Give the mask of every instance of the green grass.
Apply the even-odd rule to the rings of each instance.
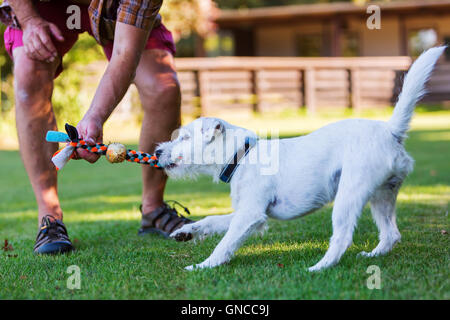
[[[292,221],[270,221],[268,231],[262,236],[251,237],[236,254],[230,263],[211,270],[188,272],[183,270],[184,266],[203,261],[212,251],[220,238],[214,237],[201,242],[178,243],[153,236],[140,237],[136,234],[139,226],[140,172],[138,166],[127,164],[110,165],[103,159],[93,166],[81,161],[72,161],[60,174],[60,195],[70,236],[77,249],[74,253],[57,257],[35,256],[32,252],[37,226],[35,201],[17,151],[0,151],[0,240],[7,239],[13,245],[14,251],[0,251],[0,299],[266,299],[450,299],[449,266],[449,236],[440,230],[450,231],[448,214],[450,195],[450,125],[437,128],[429,120],[433,115],[426,114],[428,126],[411,132],[406,147],[416,161],[415,170],[406,181],[400,192],[397,211],[402,240],[387,256],[372,258],[355,257],[358,252],[376,247],[378,234],[367,207],[364,211],[354,235],[354,243],[347,251],[337,266],[319,273],[309,273],[306,269],[316,263],[326,251],[331,233],[331,205],[312,215]],[[227,213],[231,210],[227,184],[212,184],[207,177],[196,181],[170,181],[165,198],[178,200],[189,207],[196,220],[205,215]],[[66,271],[69,265],[78,265],[81,269],[81,290],[69,290],[66,286],[68,275]],[[366,271],[371,264],[381,268],[381,290],[369,290],[366,285],[368,275]],[[444,112],[434,116],[439,123],[450,123],[450,113]],[[264,120],[267,127],[272,126],[268,120]]]

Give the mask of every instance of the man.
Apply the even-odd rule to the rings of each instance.
[[[56,130],[56,123],[51,102],[53,80],[62,70],[62,57],[75,43],[80,33],[88,31],[103,48],[110,62],[99,84],[90,107],[77,127],[80,136],[91,145],[102,141],[103,124],[123,97],[131,83],[136,84],[143,107],[144,115],[139,144],[140,150],[152,152],[157,142],[168,140],[172,131],[180,125],[180,90],[173,62],[175,47],[171,34],[160,21],[159,10],[163,0],[35,0],[10,0],[1,7],[0,16],[8,26],[4,35],[6,48],[14,61],[16,112],[17,128],[21,155],[23,159],[33,159],[24,163],[37,200],[40,226],[34,249],[36,253],[56,253],[69,251],[73,248],[62,220],[63,214],[58,197],[56,171],[50,160],[57,147],[44,141],[47,130]],[[143,188],[141,211],[142,215],[140,234],[155,232],[166,236],[190,221],[162,201],[166,180],[164,173],[148,166],[142,166]],[[81,29],[71,31],[67,26],[67,7],[77,5],[81,10]],[[100,156],[78,149],[76,157],[95,162]]]

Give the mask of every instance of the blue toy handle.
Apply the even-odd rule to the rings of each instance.
[[[69,136],[65,133],[56,131],[48,131],[46,137],[46,141],[51,142],[62,142],[60,143],[70,142]]]

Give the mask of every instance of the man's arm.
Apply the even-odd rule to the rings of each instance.
[[[31,2],[31,0],[9,0],[8,2],[17,17],[17,18],[22,26],[26,24],[29,20],[35,18],[39,18],[39,15]]]
[[[80,135],[87,143],[92,144],[103,141],[103,124],[109,117],[115,108],[122,99],[132,82],[143,51],[150,32],[121,22],[117,22],[115,30],[113,51],[111,59],[98,87],[91,105],[89,109],[77,127]],[[81,157],[91,162],[95,162],[99,157],[82,149],[77,151]]]
[[[9,4],[13,10],[23,30],[23,38],[24,48],[28,56],[32,59],[50,62],[54,61],[58,54],[56,49],[51,39],[52,35],[59,41],[65,40],[57,26],[42,19],[30,0],[9,0]]]
[[[26,24],[29,20],[35,18],[39,18],[40,16],[34,7],[31,1],[32,0],[9,0],[9,4],[13,10],[19,21],[22,26]]]

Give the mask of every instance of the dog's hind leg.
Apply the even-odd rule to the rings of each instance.
[[[333,234],[331,238],[329,247],[324,257],[315,265],[307,270],[312,271],[317,271],[334,265],[339,261],[341,257],[352,242],[353,232],[363,208],[369,199],[371,193],[375,187],[376,181],[370,181],[365,174],[365,168],[361,168],[356,171],[354,167],[347,170],[343,169],[338,188],[333,209],[332,216]]]
[[[400,241],[401,236],[396,224],[395,204],[398,192],[401,182],[397,184],[389,186],[383,186],[376,190],[370,200],[372,216],[376,223],[379,230],[379,244],[370,252],[361,252],[360,255],[370,257],[381,255],[388,253],[398,241]]]
[[[211,268],[220,265],[229,261],[234,253],[249,236],[266,222],[266,216],[263,214],[258,214],[254,212],[235,212],[230,224],[229,228],[225,235],[214,250],[212,254],[203,262],[199,264],[186,267],[185,270],[192,270],[196,268]]]
[[[201,240],[208,236],[215,234],[220,234],[225,233],[228,229],[231,221],[233,217],[233,213],[225,215],[219,215],[209,216],[199,221],[190,224],[186,224],[181,228],[173,232],[170,236],[171,237],[178,241],[188,241],[192,239],[197,239]]]

